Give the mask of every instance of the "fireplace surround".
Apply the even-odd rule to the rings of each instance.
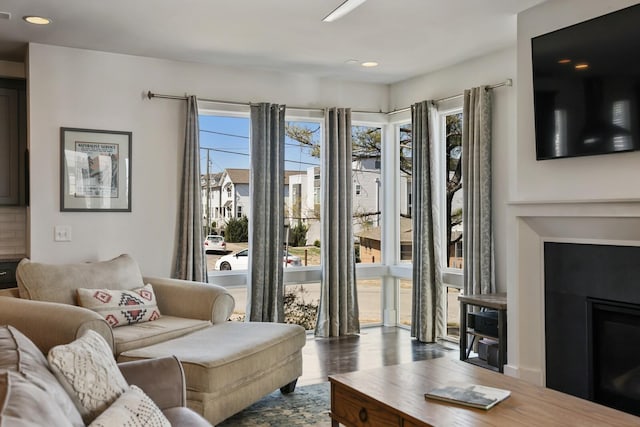
[[[509,358],[504,373],[538,385],[550,386],[547,375],[545,300],[545,243],[556,243],[640,247],[640,199],[540,200],[528,199],[507,202],[508,207],[506,220],[507,244],[505,251],[507,300],[509,308],[508,349]],[[581,381],[581,375],[575,381]]]
[[[546,385],[551,388],[622,410],[640,415],[640,295],[640,247],[597,244],[584,244],[553,242],[544,242],[544,285]]]

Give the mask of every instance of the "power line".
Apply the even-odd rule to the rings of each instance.
[[[249,136],[240,135],[232,134],[225,133],[208,130],[200,129],[200,132],[202,132],[220,135],[244,139],[249,139]]]
[[[236,152],[227,150],[225,150],[217,149],[204,147],[200,147],[203,149],[230,154],[238,155],[248,157],[251,155],[247,153]],[[303,164],[313,166],[318,166],[321,164],[317,163],[313,163],[294,160],[289,160],[285,159],[285,162],[292,163]]]

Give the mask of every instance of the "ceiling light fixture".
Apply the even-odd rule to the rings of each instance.
[[[566,64],[571,63],[571,59],[565,58],[566,59],[561,59],[557,61],[560,64]]]
[[[24,15],[23,20],[31,24],[40,25],[47,25],[51,23],[52,22],[50,18],[38,16],[25,16]]]
[[[341,4],[329,14],[321,21],[325,22],[332,22],[346,15],[352,11],[367,0],[346,0]]]
[[[589,68],[589,64],[587,63],[578,63],[580,64],[576,64],[575,67],[576,70],[584,70]]]
[[[361,66],[366,67],[375,67],[379,65],[379,63],[374,61],[366,61],[361,63]]]

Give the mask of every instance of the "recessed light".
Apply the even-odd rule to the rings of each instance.
[[[375,67],[379,65],[379,63],[374,61],[366,61],[361,63],[361,66],[366,67]]]
[[[349,65],[353,65],[358,64],[361,62],[355,59],[348,59],[350,60],[346,60],[345,63]]]
[[[565,58],[566,59],[561,59],[557,61],[560,64],[567,64],[571,62],[571,59]]]
[[[589,68],[589,64],[587,63],[579,63],[575,65],[575,69],[578,70],[584,70]]]
[[[22,19],[31,24],[40,25],[47,25],[51,23],[52,22],[50,18],[38,16],[24,16]]]

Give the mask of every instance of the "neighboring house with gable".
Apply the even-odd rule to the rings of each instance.
[[[249,185],[250,173],[250,169],[234,168],[227,168],[221,172],[202,176],[201,181],[203,216],[203,221],[204,225],[216,222],[216,231],[223,229],[227,222],[232,218],[240,218],[244,216],[249,217],[251,209]],[[288,177],[298,173],[297,171],[285,171],[285,206],[288,205],[288,196],[289,192],[288,183]]]
[[[221,172],[202,176],[201,181],[203,216],[204,225],[210,224],[215,221],[217,230],[221,229],[232,218],[240,218],[243,216],[249,216],[250,212],[249,189],[249,169],[230,169],[225,169]]]

